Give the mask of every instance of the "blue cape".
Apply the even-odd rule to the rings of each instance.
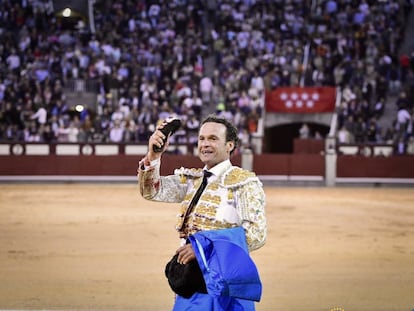
[[[205,231],[198,232],[188,238],[193,248],[207,287],[208,294],[197,293],[188,299],[178,296],[173,310],[200,310],[204,311],[213,310],[254,310],[254,301],[260,301],[262,290],[262,286],[257,268],[249,254],[243,227],[235,227],[237,228]]]

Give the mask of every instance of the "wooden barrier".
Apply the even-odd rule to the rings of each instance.
[[[380,157],[352,156],[343,155],[338,157],[337,164],[337,177],[343,177],[364,178],[368,177],[373,178],[414,178],[414,156],[400,156]]]
[[[82,151],[71,156],[71,146],[66,146],[64,154],[59,154],[61,147],[35,144],[31,145],[27,144],[16,148],[13,144],[0,149],[0,176],[127,176],[131,177],[135,176],[139,160],[144,156],[141,148],[137,155],[129,151],[128,146],[123,146],[118,149],[117,145],[109,145],[100,151],[99,146],[92,146],[88,148],[81,146],[76,147]],[[359,155],[338,155],[336,164],[337,170],[336,178],[414,178],[414,156],[367,156]],[[253,155],[252,166],[257,175],[266,176],[302,176],[306,177],[315,176],[323,180],[325,175],[325,158],[323,153],[310,153],[278,154],[269,154]],[[187,155],[165,154],[162,159],[161,174],[172,174],[175,168],[184,167],[198,167],[203,166],[197,156]],[[241,166],[241,155],[237,155],[232,158],[232,162],[236,165]],[[13,147],[17,152],[17,154],[12,151]],[[26,154],[28,150],[30,154]]]

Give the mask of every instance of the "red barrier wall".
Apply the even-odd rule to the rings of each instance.
[[[294,152],[295,154],[299,153],[310,154],[321,154],[325,149],[325,141],[321,139],[294,139]]]
[[[351,156],[341,155],[343,156],[338,156],[337,165],[337,177],[353,177],[357,178],[360,177],[383,178],[414,178],[414,156],[401,156],[379,157]]]
[[[110,176],[130,176],[136,174],[138,163],[142,156],[117,155],[115,156],[58,156],[54,155],[42,156],[0,156],[0,175],[80,175],[91,176],[95,175]],[[296,155],[284,154],[265,154],[254,156],[253,167],[254,171],[259,175],[324,175],[324,158],[320,155],[310,155],[300,154]],[[187,167],[201,167],[203,163],[195,156],[184,156],[165,154],[162,159],[161,174],[171,174],[177,168],[182,166]],[[241,167],[241,155],[232,157],[232,163]]]
[[[58,175],[103,176],[131,176],[135,175],[138,167],[138,162],[143,156],[118,155],[114,156],[63,156],[49,155],[47,156],[0,156],[0,175]],[[184,156],[165,154],[162,159],[161,174],[172,174],[175,169],[181,167],[201,167],[202,164],[198,157],[192,156]],[[240,166],[240,156],[237,156],[232,159],[233,164]]]
[[[138,164],[142,156],[121,155],[111,156],[59,156],[55,155],[43,156],[15,156],[0,156],[0,175],[10,175],[15,176],[22,175],[31,176],[54,175],[105,176],[135,176]],[[400,178],[414,178],[414,156],[373,157],[340,155],[337,159],[337,177]],[[253,169],[257,175],[320,176],[325,176],[325,159],[323,155],[315,154],[265,154],[253,156]],[[184,156],[165,154],[162,159],[161,174],[172,174],[175,168],[183,167],[199,167],[203,166],[197,156]],[[231,159],[235,165],[241,166],[241,156],[237,155]]]
[[[312,154],[265,154],[261,155],[255,155],[253,163],[253,170],[259,175],[301,175],[310,176],[308,175],[324,176],[325,170],[324,165],[324,158],[322,155]]]

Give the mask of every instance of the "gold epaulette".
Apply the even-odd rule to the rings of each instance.
[[[232,167],[231,169],[224,174],[224,178],[223,182],[225,186],[231,188],[241,186],[251,181],[259,181],[255,173],[238,167]]]
[[[195,177],[202,177],[203,175],[203,170],[200,168],[186,168],[182,167],[178,169],[175,169],[173,174],[181,176],[180,177],[180,182],[182,183],[186,183],[187,179],[188,176]]]

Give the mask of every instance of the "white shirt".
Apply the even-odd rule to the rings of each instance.
[[[123,134],[124,130],[119,126],[114,126],[110,131],[110,141],[113,142],[121,142],[123,138]]]
[[[42,107],[38,109],[37,112],[30,117],[32,119],[37,119],[40,125],[41,124],[46,124],[47,120],[47,110],[44,108]]]
[[[200,80],[200,91],[203,92],[210,92],[212,89],[213,85],[211,79],[209,77],[205,77]]]
[[[404,124],[408,122],[411,119],[411,115],[409,113],[406,109],[400,109],[397,114],[397,120],[399,124]]]
[[[9,69],[16,69],[20,67],[20,60],[19,56],[15,54],[10,54],[12,55],[8,56],[6,61],[9,66]]]

